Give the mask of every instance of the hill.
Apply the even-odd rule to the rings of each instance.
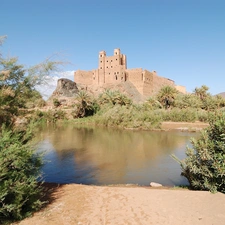
[[[219,95],[225,98],[225,92],[220,92],[222,93],[216,94]]]

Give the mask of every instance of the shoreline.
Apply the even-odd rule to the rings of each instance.
[[[180,122],[164,121],[161,125],[161,129],[167,131],[171,131],[175,130],[180,131],[187,131],[194,132],[201,131],[203,129],[208,127],[209,125],[209,123],[202,122],[198,121],[194,122]]]

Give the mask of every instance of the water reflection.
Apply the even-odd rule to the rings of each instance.
[[[159,132],[120,130],[101,128],[90,128],[66,126],[57,127],[50,127],[40,130],[39,134],[40,142],[37,150],[46,151],[45,158],[47,162],[43,168],[46,182],[71,183],[96,184],[100,185],[111,184],[121,184],[132,183],[142,185],[148,185],[152,181],[161,183],[164,185],[174,185],[187,184],[186,179],[180,176],[180,167],[169,155],[176,154],[180,159],[185,157],[184,151],[189,142],[191,136],[197,135],[193,133],[173,132]]]

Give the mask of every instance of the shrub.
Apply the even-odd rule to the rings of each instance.
[[[162,108],[162,106],[160,102],[153,97],[149,97],[146,101],[147,102],[143,103],[143,107],[148,110],[151,110],[158,109]]]
[[[38,107],[42,107],[46,106],[46,101],[42,99],[40,99],[36,101],[36,106]]]
[[[160,112],[161,118],[162,116],[163,121],[183,122],[193,122],[197,120],[197,111],[194,109],[189,108],[185,109],[182,109],[174,108],[170,110],[161,110]]]
[[[55,98],[53,100],[53,104],[55,107],[59,107],[61,104],[59,100]]]
[[[117,104],[112,107],[107,107],[103,108],[98,112],[94,118],[95,123],[97,124],[101,124],[107,126],[115,126],[124,128],[132,128],[147,129],[158,128],[160,124],[161,120],[161,118],[158,114],[153,111],[149,110],[140,110],[140,107],[135,106],[137,105],[131,106],[122,106],[118,104]]]
[[[54,110],[42,111],[38,110],[34,111],[31,117],[31,120],[34,122],[43,122],[54,123],[59,120],[66,120],[67,118],[65,111],[58,109],[60,110]]]
[[[180,94],[182,93],[178,94],[176,99],[175,100],[175,107],[182,109],[191,108],[195,109],[197,108],[201,109],[202,107],[202,103],[201,101],[196,95],[192,94]]]
[[[182,175],[186,177],[190,184],[191,188],[201,190],[209,190],[213,192],[218,191],[225,193],[225,114],[223,113],[217,115],[211,116],[209,122],[210,126],[202,132],[199,139],[192,139],[193,148],[188,147],[186,152],[187,158],[180,160],[173,156],[180,163],[182,170]]]
[[[38,210],[42,205],[43,203],[39,200],[42,192],[41,188],[37,181],[40,175],[40,168],[42,164],[42,161],[39,155],[34,155],[34,150],[28,142],[31,137],[30,133],[7,131],[4,126],[0,134],[0,224],[11,221],[15,220],[19,220],[29,215],[34,211]]]

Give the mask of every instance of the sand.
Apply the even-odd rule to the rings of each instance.
[[[91,186],[74,184],[70,184],[54,188],[51,196],[53,201],[39,212],[35,213],[33,217],[25,219],[18,224],[23,225],[63,225],[75,224],[84,225],[133,225],[147,225],[151,224],[168,225],[196,225],[200,224],[209,225],[225,225],[225,195],[221,193],[212,194],[206,191],[191,191],[186,189],[168,188],[135,187],[125,186]]]

